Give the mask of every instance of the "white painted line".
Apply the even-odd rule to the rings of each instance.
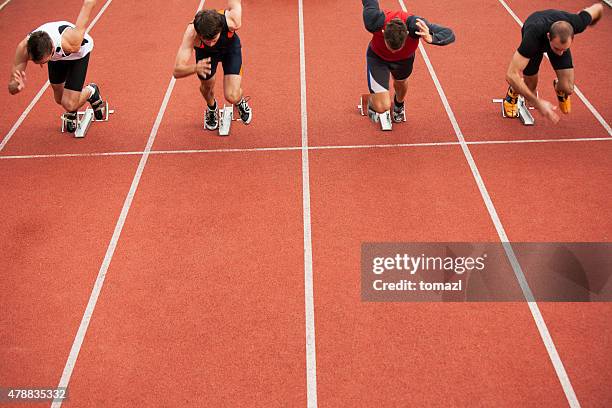
[[[256,152],[279,151],[293,151],[302,150],[302,147],[298,146],[294,147],[289,146],[287,147],[272,147],[250,148],[232,148],[210,149],[177,150],[160,150],[152,151],[151,154],[184,154],[195,153],[193,154],[202,153],[222,153],[245,152]]]
[[[532,315],[556,373],[571,407],[578,407],[579,403],[566,371],[541,313],[516,256],[490,196],[464,137],[433,67],[423,46],[420,42],[419,49],[438,92],[459,141],[464,154],[496,230],[504,248]],[[407,11],[403,0],[398,0],[403,10]]]
[[[15,123],[0,143],[0,152],[2,151],[8,142],[22,123],[38,101],[45,92],[50,85],[48,79],[45,84],[41,88],[39,91],[34,97]]]
[[[465,143],[468,145],[475,145],[498,144],[514,144],[537,143],[553,143],[576,142],[583,142],[604,141],[602,142],[612,141],[612,139],[607,137],[596,137],[594,138],[578,138],[556,139],[528,139],[506,140],[477,141],[469,141]]]
[[[0,160],[21,159],[27,159],[66,158],[90,157],[111,156],[136,155],[141,155],[145,152],[139,151],[134,151],[132,152],[103,152],[81,153],[54,154],[23,155],[5,156],[0,156]]]
[[[7,4],[8,6],[8,2],[9,4],[11,0],[7,0],[3,2],[0,6],[0,12]]]
[[[598,121],[605,129],[609,136],[612,136],[612,128],[603,117],[590,102],[586,97],[580,90],[577,85],[574,85],[574,92],[581,100]],[[521,28],[524,24],[521,20],[508,5],[504,0],[498,0],[500,3],[512,17]],[[548,55],[545,53],[546,58],[549,59]]]
[[[9,131],[4,137],[0,144],[0,152],[2,151],[8,142],[25,119],[36,104],[40,99],[50,85],[48,79],[29,104]],[[88,27],[86,32],[89,32],[94,26],[99,19],[106,10],[112,1],[113,0],[108,0],[100,10],[94,19]]]
[[[91,22],[86,30],[86,33],[89,33],[93,28],[98,21],[106,10],[110,5],[112,1],[113,0],[108,0],[102,7],[100,10]]]
[[[192,154],[227,153],[253,152],[300,151],[304,148],[300,146],[286,147],[237,148],[217,149],[161,150],[153,150],[148,153],[151,155]],[[307,150],[330,150],[353,149],[373,149],[396,148],[423,147],[452,146],[460,145],[460,142],[424,142],[422,143],[388,144],[356,145],[340,145],[318,146],[309,146]],[[612,138],[604,137],[597,138],[579,138],[557,139],[532,139],[500,140],[466,141],[466,145],[497,145],[555,143],[580,142],[612,142]],[[125,151],[123,152],[103,152],[81,153],[51,154],[25,155],[0,156],[0,160],[35,159],[58,158],[74,158],[85,157],[141,155],[145,153],[141,151]]]
[[[313,267],[312,252],[310,185],[309,183],[309,155],[307,126],[308,128],[307,114],[305,44],[304,37],[304,27],[303,0],[298,0],[300,48],[300,85],[301,105],[302,167],[303,210],[304,238],[304,268],[305,290],[305,313],[306,347],[307,393],[307,408],[314,408],[318,407],[317,398],[316,353],[314,303]]]
[[[93,288],[80,324],[74,340],[58,386],[58,388],[67,388],[79,354],[98,299],[100,294],[111,262],[124,226],[141,178],[166,109],[176,81],[175,77],[172,77],[168,86],[157,116],[150,133],[145,149],[141,158],[115,227],[112,237],[110,241],[103,261],[100,268]],[[52,408],[57,408],[61,407],[61,401],[52,403]],[[204,0],[200,0],[198,11],[202,7]]]
[[[74,368],[96,305],[97,301],[102,289],[106,276],[109,267],[130,209],[153,144],[169,100],[175,84],[175,78],[172,78],[168,87],[161,106],[151,132],[144,152],[140,161],[123,206],[98,274],[78,330],[74,340],[65,366],[58,387],[67,387],[71,377]],[[60,408],[61,402],[54,402],[51,408]]]

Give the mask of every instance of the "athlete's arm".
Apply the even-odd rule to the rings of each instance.
[[[385,17],[384,13],[380,10],[378,0],[362,0],[363,8],[363,17],[364,25],[367,30],[372,33],[376,32],[382,29],[384,25]]]
[[[430,44],[444,46],[442,45],[447,45],[455,41],[455,35],[451,29],[440,25],[430,23],[426,20],[420,17],[414,16],[409,16],[406,22],[409,35],[414,38],[421,38],[426,42]]]
[[[506,80],[511,87],[518,93],[524,97],[529,104],[539,110],[542,114],[556,124],[559,119],[558,115],[553,111],[556,109],[550,102],[538,98],[523,81],[521,74],[528,64],[529,59],[520,54],[518,51],[515,51],[506,74]]]
[[[596,3],[582,10],[587,12],[591,15],[592,19],[590,24],[588,24],[592,26],[594,25],[600,20],[603,15],[603,5],[600,3]]]
[[[196,37],[196,33],[193,24],[189,24],[186,30],[180,47],[176,57],[175,66],[173,72],[173,76],[178,79],[198,73],[203,76],[210,74],[211,71],[210,66],[210,58],[208,58],[201,60],[196,64],[189,63],[193,52],[194,41]]]
[[[242,9],[241,4],[241,0],[228,0],[228,4],[225,16],[226,16],[227,23],[230,31],[234,31],[238,30],[241,26]]]
[[[64,51],[69,53],[78,52],[80,48],[84,38],[91,13],[96,4],[97,0],[84,0],[83,4],[76,21],[74,28],[68,29],[63,33],[61,46]]]
[[[25,88],[26,76],[25,71],[29,57],[28,58],[27,45],[27,37],[21,41],[17,47],[15,56],[8,85],[8,90],[11,95],[17,94]]]

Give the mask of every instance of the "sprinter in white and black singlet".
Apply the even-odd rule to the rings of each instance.
[[[76,131],[76,120],[77,112],[87,101],[92,105],[96,119],[102,119],[105,114],[103,101],[101,97],[98,85],[91,83],[83,88],[86,76],[90,55],[94,45],[92,37],[85,32],[90,18],[91,13],[96,4],[96,0],[85,0],[78,16],[75,24],[65,21],[50,22],[42,25],[27,35],[18,45],[8,86],[9,92],[16,95],[26,87],[26,68],[28,61],[42,66],[47,64],[48,68],[49,81],[53,89],[55,101],[66,110],[66,129],[70,132]]]

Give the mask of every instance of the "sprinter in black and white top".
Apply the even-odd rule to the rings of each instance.
[[[94,44],[93,39],[86,32],[91,13],[96,4],[96,0],[84,0],[83,4],[75,24],[65,21],[52,22],[44,24],[26,36],[18,45],[8,86],[10,94],[17,94],[26,87],[26,75],[25,71],[28,61],[41,65],[47,64],[50,83],[53,89],[55,101],[68,111],[64,116],[66,121],[66,129],[70,132],[76,131],[76,118],[78,109],[87,102],[91,103],[96,119],[103,119],[105,107],[98,86],[92,82],[83,89],[90,55]]]

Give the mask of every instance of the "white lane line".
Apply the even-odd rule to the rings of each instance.
[[[316,346],[315,337],[314,295],[312,250],[310,186],[309,181],[309,163],[307,107],[306,89],[306,73],[303,4],[303,0],[298,0],[300,53],[300,90],[301,100],[302,174],[304,242],[304,269],[305,291],[305,311],[307,390],[307,408],[317,408]]]
[[[58,388],[68,387],[69,382],[73,371],[97,302],[103,286],[106,276],[109,267],[115,251],[142,175],[162,119],[175,84],[175,78],[172,78],[168,87],[161,106],[149,137],[147,144],[140,161],[123,206],[98,274],[79,327],[73,343],[59,383]],[[51,408],[60,408],[61,402],[54,402]]]
[[[8,6],[8,2],[9,4],[11,0],[7,0],[3,2],[0,6],[0,12],[7,4]]]
[[[151,155],[190,154],[223,153],[283,151],[300,151],[304,148],[300,146],[288,146],[286,147],[237,148],[215,149],[160,150],[153,150],[148,153]],[[532,139],[500,140],[466,141],[466,145],[501,145],[524,144],[539,144],[589,142],[611,142],[612,138],[604,137],[598,138],[579,138],[557,139]],[[372,149],[397,148],[422,147],[453,146],[460,145],[460,142],[424,142],[422,143],[388,144],[353,145],[307,146],[308,150]],[[81,153],[51,154],[27,155],[0,156],[0,160],[33,159],[58,158],[97,157],[102,156],[118,156],[141,155],[145,153],[141,151],[125,151],[123,152],[103,152]]]
[[[574,92],[582,101],[585,105],[607,132],[609,136],[612,136],[612,128],[586,97],[580,90],[577,85],[574,85]],[[512,17],[521,28],[524,24],[521,20],[508,5],[504,0],[498,0],[500,3]],[[545,54],[546,58],[549,58],[547,54]]]
[[[501,241],[527,303],[538,330],[568,401],[571,407],[580,407],[577,398],[566,371],[541,313],[519,263],[490,196],[464,137],[443,89],[433,67],[423,46],[419,42],[419,49],[445,108],[447,114],[462,148],[464,154],[496,230]],[[398,0],[403,10],[407,11],[403,0]]]
[[[48,79],[36,95],[34,97],[15,123],[0,143],[0,153],[25,119],[36,104],[40,99],[50,85]],[[91,22],[86,31],[88,33],[94,26],[102,15],[106,10],[112,1],[113,0],[108,0],[100,10],[92,22]]]
[[[80,324],[74,340],[67,360],[59,383],[57,388],[67,388],[92,317],[98,299],[100,294],[111,262],[124,226],[136,192],[162,120],[175,85],[176,79],[172,77],[168,86],[157,116],[150,133],[145,149],[141,158],[127,195],[106,252]],[[61,408],[62,401],[54,401],[51,406],[53,408]],[[200,0],[198,10],[203,6],[204,0]]]

